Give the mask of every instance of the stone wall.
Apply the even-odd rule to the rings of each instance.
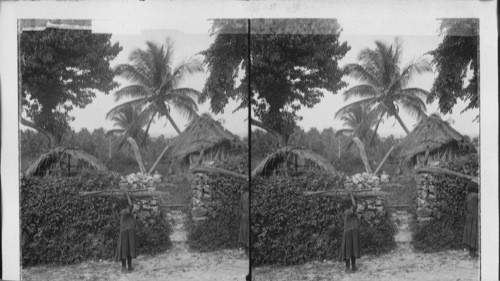
[[[382,221],[379,219],[386,215],[385,205],[386,205],[382,198],[379,197],[375,198],[357,198],[357,212],[360,217],[372,225],[378,225]],[[375,175],[371,175],[367,173],[357,174],[347,178],[345,182],[345,188],[352,190],[367,190],[380,191],[381,187],[379,186],[383,183],[389,182],[389,177],[384,173],[380,178]]]
[[[417,188],[418,192],[416,216],[419,223],[427,222],[431,220],[433,215],[436,210],[437,203],[436,192],[436,187],[434,184],[434,176],[430,174],[419,174],[417,177]]]
[[[192,208],[191,212],[194,222],[206,220],[208,215],[211,210],[212,199],[211,188],[209,184],[208,185],[209,176],[205,174],[200,173],[196,173],[192,179],[191,183],[192,193]]]
[[[162,178],[160,174],[149,175],[147,174],[138,173],[134,174],[130,174],[122,178],[119,184],[121,189],[145,189],[153,191],[165,183]],[[153,220],[149,221],[147,220],[156,213],[161,212],[161,197],[148,199],[134,200],[134,211],[138,217],[149,223],[153,224],[155,222]]]

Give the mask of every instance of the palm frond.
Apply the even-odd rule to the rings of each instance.
[[[128,80],[133,84],[143,85],[143,86],[147,87],[151,87],[151,81],[147,75],[147,72],[141,71],[141,69],[136,67],[129,64],[121,64],[115,67],[115,71],[119,73],[120,76]]]
[[[140,98],[138,99],[137,99],[125,102],[114,107],[111,110],[110,109],[106,115],[106,119],[109,119],[113,117],[111,116],[118,114],[121,110],[125,110],[122,108],[125,108],[129,106],[132,106],[141,107],[145,105],[149,102],[149,99],[147,98]]]
[[[343,93],[344,97],[344,101],[348,100],[348,99],[357,97],[364,98],[370,97],[371,98],[376,97],[381,95],[381,94],[376,88],[371,85],[364,84],[362,85],[357,85],[350,88]]]
[[[426,110],[426,104],[418,97],[414,95],[406,93],[399,93],[398,96],[398,104],[399,104],[411,115],[409,116],[415,117],[419,120],[420,120],[428,115],[425,114]]]
[[[432,72],[432,67],[430,63],[426,60],[422,58],[414,62],[411,62],[404,67],[403,68],[398,82],[400,85],[400,89],[407,87],[407,86],[413,79],[417,74],[422,74],[428,72]]]
[[[149,97],[153,95],[147,88],[142,85],[130,85],[122,88],[115,92],[114,97],[115,95],[115,101],[117,101],[124,98],[140,98]]]
[[[379,77],[374,76],[373,72],[369,71],[369,66],[368,68],[365,64],[364,66],[357,64],[348,64],[343,68],[347,71],[348,75],[360,81],[360,82],[368,84],[378,88],[382,86],[378,78]]]
[[[359,105],[367,107],[371,106],[377,102],[378,101],[374,98],[367,98],[369,99],[360,100],[349,104],[344,106],[337,111],[335,115],[335,119],[337,119],[350,109],[350,108],[355,107]]]

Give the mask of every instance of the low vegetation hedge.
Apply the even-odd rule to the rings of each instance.
[[[77,192],[99,190],[111,188],[118,188],[119,177],[113,174],[99,173],[88,173],[70,178],[39,178],[33,177],[21,179],[21,206],[22,262],[23,266],[28,266],[40,264],[70,264],[92,259],[110,259],[114,257],[119,231],[119,219],[120,211],[127,206],[126,200],[107,197],[79,197]],[[171,229],[161,213],[149,218],[147,222],[137,219],[137,240],[139,254],[155,253],[167,249],[171,244],[169,237]]]
[[[427,252],[433,252],[448,249],[460,249],[464,247],[462,242],[466,211],[466,198],[467,192],[466,188],[468,180],[463,179],[446,175],[435,175],[434,180],[434,185],[436,188],[436,196],[438,204],[434,207],[433,218],[429,223],[421,224],[414,222],[413,227],[413,242],[415,249]],[[479,168],[478,158],[477,154],[472,154],[444,164],[441,167],[472,176],[478,176],[477,172]]]
[[[239,247],[238,240],[240,220],[241,215],[239,202],[240,202],[241,187],[245,180],[219,175],[210,175],[207,185],[211,187],[212,202],[217,202],[212,205],[213,209],[209,214],[208,219],[195,223],[190,215],[188,221],[188,245],[193,249],[204,252],[227,248],[235,248]],[[246,161],[238,163],[216,163],[218,167],[243,174],[247,173],[247,166]]]
[[[344,210],[341,206],[341,198],[333,197],[302,196],[303,191],[311,191],[335,189],[343,186],[344,177],[340,175],[336,176],[311,172],[287,177],[253,178],[251,193],[252,227],[251,231],[252,245],[252,266],[259,266],[269,264],[289,265],[302,263],[313,260],[337,260],[343,232],[343,214]],[[380,254],[388,251],[395,246],[394,237],[395,227],[386,213],[378,226],[370,226],[364,220],[360,220],[360,245],[362,255],[369,254]]]

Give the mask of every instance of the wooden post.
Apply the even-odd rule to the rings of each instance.
[[[478,178],[476,177],[464,174],[450,170],[442,168],[432,167],[421,167],[416,170],[417,173],[427,173],[442,174],[446,174],[452,176],[466,179],[478,182]]]
[[[353,140],[356,144],[358,147],[360,152],[361,158],[363,162],[367,173],[372,174],[372,171],[369,165],[368,158],[365,152],[364,146],[360,139],[356,137],[354,137]]]
[[[109,140],[109,148],[108,159],[111,159],[112,155],[112,144],[111,146],[112,142],[110,137]]]
[[[377,173],[385,162],[390,154],[393,150],[395,147],[396,146],[392,146],[389,151],[388,151],[383,159],[380,163],[378,167],[376,169],[374,173],[376,175]]]
[[[157,165],[160,161],[161,159],[168,149],[170,147],[171,143],[167,145],[163,150],[151,168],[148,173],[149,174],[151,174],[153,172]]]
[[[198,167],[197,167],[193,168],[190,170],[194,173],[204,173],[215,174],[219,174],[227,176],[234,177],[246,180],[248,179],[245,175],[234,172],[227,170],[219,168]]]
[[[312,196],[310,195],[319,196],[324,196],[345,197],[350,197],[350,191],[341,189],[337,190],[319,191],[307,191],[303,192],[304,196]],[[352,193],[355,197],[362,198],[382,197],[387,195],[391,193],[381,191],[365,190],[361,190],[359,191],[352,191]]]
[[[134,190],[114,189],[106,190],[84,192],[79,192],[79,196],[86,196],[109,197],[113,197],[126,198],[126,192],[128,192],[131,198],[147,198],[163,196],[169,195],[169,192],[152,191],[141,189],[143,190]]]
[[[340,160],[340,156],[341,150],[340,151],[341,144],[340,137],[338,140],[338,157]]]

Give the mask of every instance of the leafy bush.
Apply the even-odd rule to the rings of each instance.
[[[89,173],[72,178],[22,178],[21,183],[21,210],[22,262],[23,266],[52,263],[59,264],[69,264],[91,259],[109,259],[114,257],[119,230],[119,217],[121,209],[126,207],[126,200],[116,198],[90,197],[80,197],[77,192],[99,190],[117,187],[119,179],[116,175]],[[139,253],[155,253],[166,249],[170,244],[169,236],[170,227],[161,214],[151,218],[156,222],[152,224],[137,219],[137,236]]]
[[[433,218],[431,222],[420,225],[414,221],[413,228],[413,242],[415,249],[421,250],[425,252],[430,252],[439,251],[445,249],[459,249],[463,248],[462,241],[466,210],[465,207],[465,200],[467,192],[466,188],[468,180],[463,179],[446,175],[436,175],[434,178],[434,186],[436,187],[437,199],[438,204],[434,206]],[[442,167],[468,175],[477,176],[478,166],[478,156],[474,154],[443,164]]]
[[[111,158],[105,161],[106,167],[111,171],[117,172],[122,175],[126,175],[139,172],[139,167],[136,161],[132,156],[127,154],[121,150],[114,153]]]
[[[351,175],[358,173],[361,173],[365,171],[365,168],[363,162],[360,157],[360,156],[350,152],[345,152],[341,158],[336,158],[334,162],[333,163],[334,168],[338,171]]]
[[[217,202],[212,205],[212,209],[207,220],[203,221],[195,222],[189,216],[188,225],[188,243],[191,248],[201,251],[211,251],[224,248],[235,248],[239,246],[238,241],[240,218],[240,208],[239,206],[241,185],[245,182],[243,180],[231,177],[216,175],[210,175],[207,185],[211,187],[212,202]],[[215,166],[243,174],[247,172],[246,159],[238,163],[219,163]]]
[[[296,264],[314,260],[337,259],[343,233],[343,210],[341,206],[341,198],[331,197],[302,196],[303,191],[311,191],[335,189],[343,186],[344,177],[309,172],[290,177],[253,178],[251,192],[252,228],[251,232],[252,244],[252,266],[256,266],[268,264],[281,264],[285,265]],[[382,217],[380,225],[376,227],[371,227],[362,219],[360,225],[360,239],[362,254],[379,254],[391,249],[395,246],[393,236],[396,229],[387,216]]]

